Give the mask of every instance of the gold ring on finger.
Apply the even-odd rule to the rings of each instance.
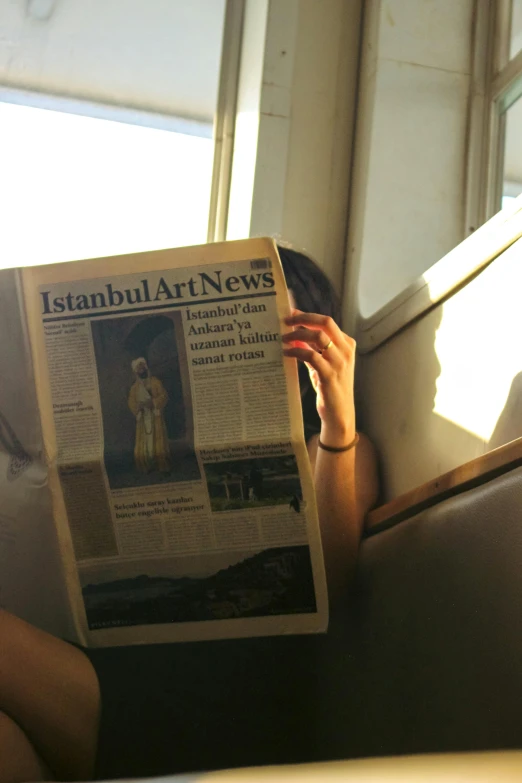
[[[331,346],[333,342],[332,339],[330,339],[325,347],[321,349],[321,353],[323,353],[327,351]]]

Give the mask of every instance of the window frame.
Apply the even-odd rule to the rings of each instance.
[[[226,240],[231,185],[236,117],[241,63],[241,49],[243,38],[245,11],[245,0],[226,0],[217,104],[214,125],[214,155],[208,223],[207,242],[217,242]]]

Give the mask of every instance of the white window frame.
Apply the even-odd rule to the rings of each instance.
[[[522,236],[522,197],[507,206],[494,220],[490,220],[500,209],[502,186],[505,122],[505,112],[522,94],[522,51],[509,61],[511,30],[511,0],[476,0],[472,49],[472,66],[468,115],[467,154],[465,177],[465,224],[463,228],[464,242],[460,244],[371,317],[366,319],[359,317],[356,327],[357,347],[362,354],[370,352],[421,315],[450,295],[506,248]]]
[[[243,37],[245,10],[245,0],[227,0],[225,12],[218,96],[214,126],[214,160],[212,178],[207,241],[212,242],[224,241],[226,236],[231,185],[236,117],[241,61],[241,49]]]

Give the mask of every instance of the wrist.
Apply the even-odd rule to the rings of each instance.
[[[356,431],[355,422],[351,423],[331,425],[333,424],[322,423],[320,435],[320,439],[325,445],[337,448],[342,448],[350,444],[355,439]]]

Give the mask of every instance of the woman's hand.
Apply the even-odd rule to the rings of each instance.
[[[295,327],[293,331],[283,335],[282,342],[290,347],[284,348],[284,355],[304,362],[309,370],[311,381],[317,395],[317,409],[322,422],[321,439],[325,444],[335,447],[347,446],[355,437],[354,378],[355,352],[356,342],[341,330],[331,317],[293,310],[291,316],[284,321],[289,326]]]

